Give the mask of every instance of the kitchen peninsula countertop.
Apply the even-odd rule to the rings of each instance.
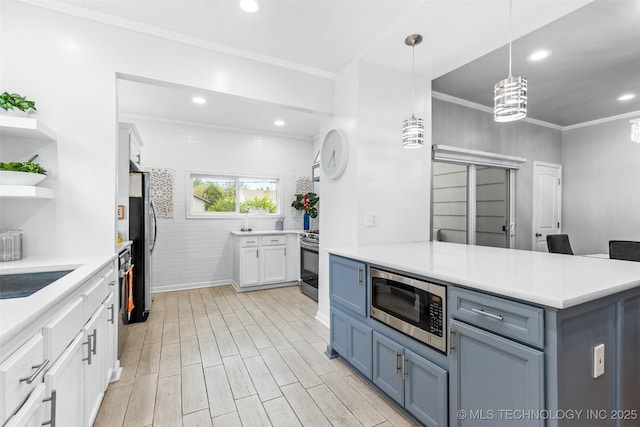
[[[0,347],[4,346],[11,340],[21,334],[24,329],[62,301],[73,292],[90,277],[106,266],[115,259],[116,254],[91,257],[28,257],[19,261],[3,262],[0,266],[0,275],[69,270],[73,271],[42,289],[26,297],[0,300]]]
[[[634,262],[565,255],[441,242],[418,242],[414,243],[326,248],[329,253],[404,272],[444,281],[469,288],[548,307],[563,309],[611,295],[640,286],[640,263]]]

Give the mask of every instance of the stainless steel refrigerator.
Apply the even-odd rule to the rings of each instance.
[[[155,212],[151,198],[153,188],[150,174],[142,171],[131,171],[129,179],[129,239],[133,241],[131,251],[133,267],[133,276],[129,290],[125,288],[121,294],[124,299],[122,317],[124,323],[144,322],[148,317],[151,306],[151,295],[150,291],[152,264],[152,253],[155,245],[157,228]]]

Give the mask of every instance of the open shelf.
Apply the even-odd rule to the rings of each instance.
[[[7,115],[0,115],[0,137],[3,141],[10,137],[13,138],[26,138],[52,141],[56,141],[56,133],[51,129],[36,119],[32,118],[11,116]]]
[[[46,199],[52,199],[54,196],[54,191],[51,189],[42,187],[34,186],[10,185],[0,185],[0,198],[23,198]]]

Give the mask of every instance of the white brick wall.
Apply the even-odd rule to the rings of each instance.
[[[158,238],[152,257],[152,292],[208,285],[230,283],[232,276],[233,261],[232,240],[228,232],[241,229],[244,219],[186,219],[186,179],[188,171],[198,171],[219,174],[280,177],[283,194],[281,210],[286,217],[285,229],[302,229],[302,217],[290,206],[295,189],[295,176],[309,176],[313,159],[312,142],[286,138],[228,131],[210,128],[136,119],[135,123],[145,144],[141,149],[143,167],[171,168],[175,171],[174,194],[174,218],[158,218]],[[275,229],[275,219],[257,219],[250,219],[250,226],[255,230]]]

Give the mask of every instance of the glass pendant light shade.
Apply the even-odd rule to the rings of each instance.
[[[515,77],[511,76],[499,82],[494,86],[494,120],[497,122],[506,122],[518,120],[527,116],[527,79],[524,77]]]
[[[423,119],[415,117],[413,113],[411,117],[403,122],[403,131],[402,142],[404,148],[419,148],[423,146],[424,142],[424,123]],[[422,36],[418,34],[412,34],[414,35],[407,36],[405,40],[405,44],[412,47],[412,109],[414,105],[414,84],[413,79],[415,64],[415,54],[414,56],[415,45],[419,44],[422,40]]]
[[[630,121],[631,125],[631,140],[635,142],[640,143],[640,118],[638,119],[634,119]]]
[[[422,118],[417,118],[412,114],[411,118],[404,121],[403,126],[403,135],[402,142],[404,148],[419,148],[423,146],[424,142],[424,122]]]

